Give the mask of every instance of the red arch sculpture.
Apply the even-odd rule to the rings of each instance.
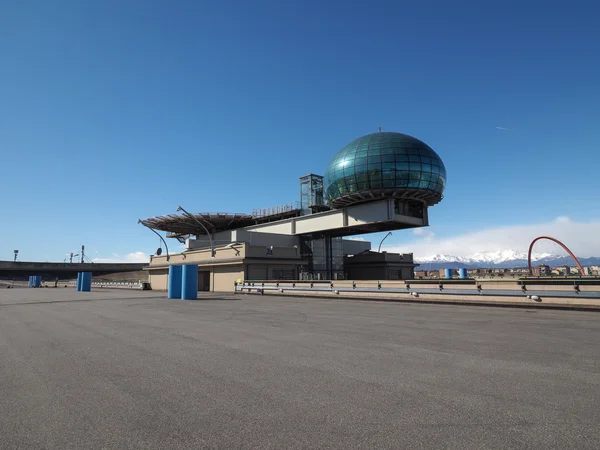
[[[561,242],[553,237],[545,236],[539,236],[534,239],[531,243],[529,247],[528,254],[528,264],[529,274],[533,276],[533,269],[531,263],[531,258],[532,250],[534,245],[538,240],[545,239],[555,242],[559,245],[569,254],[576,264],[579,270],[580,275],[584,275],[583,269],[581,265],[574,254]]]

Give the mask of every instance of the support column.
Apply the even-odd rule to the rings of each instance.
[[[182,291],[182,266],[174,265],[169,265],[168,284],[168,299],[181,299]]]
[[[197,300],[198,286],[198,265],[184,265],[182,273],[182,287],[181,298],[184,300]]]
[[[326,266],[326,276],[328,280],[332,280],[333,276],[333,263],[332,240],[332,236],[325,236],[324,239],[325,256]]]

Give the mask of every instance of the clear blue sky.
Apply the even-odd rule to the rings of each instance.
[[[135,222],[140,218],[175,212],[178,203],[195,212],[216,211],[245,212],[298,199],[298,176],[309,172],[322,173],[337,150],[353,139],[378,129],[403,132],[421,138],[438,152],[447,166],[448,183],[443,202],[431,209],[430,221],[440,237],[501,225],[538,223],[563,215],[578,221],[598,220],[600,120],[600,8],[596,2],[498,1],[362,1],[156,1],[4,0],[0,5],[0,193],[0,259],[12,259],[12,249],[19,248],[23,260],[60,260],[84,243],[92,257],[109,257],[137,251],[152,253],[159,239]],[[397,232],[391,242],[401,244],[412,234]]]

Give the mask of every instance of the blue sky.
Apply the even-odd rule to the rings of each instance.
[[[60,260],[84,243],[93,258],[128,258],[127,254],[152,253],[159,239],[136,223],[137,219],[174,212],[179,203],[193,212],[246,212],[298,199],[298,176],[311,172],[323,173],[331,157],[348,142],[380,127],[413,135],[432,146],[446,163],[448,183],[443,202],[431,209],[429,235],[397,232],[385,242],[396,249],[422,251],[423,238],[435,243],[491,229],[544,226],[555,223],[596,226],[600,220],[597,153],[600,142],[600,29],[596,26],[600,7],[593,2],[463,1],[366,2],[276,1],[56,1],[7,0],[0,4],[0,145],[2,172],[0,179],[0,259],[10,259],[16,247],[24,260]]]

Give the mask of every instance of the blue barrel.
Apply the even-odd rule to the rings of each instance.
[[[76,289],[77,291],[81,291],[82,289],[82,272],[78,272],[77,277],[77,284]]]
[[[82,272],[81,275],[81,291],[86,292],[87,292],[91,291],[92,273],[93,272]]]
[[[198,265],[184,265],[182,272],[182,289],[181,298],[184,300],[197,300],[198,284]]]
[[[168,283],[168,299],[181,299],[182,291],[182,266],[171,265],[169,266]]]
[[[467,273],[467,269],[465,268],[460,268],[459,271],[459,278],[462,279],[467,279],[468,277]]]
[[[445,278],[448,279],[452,279],[452,269],[445,269]]]

